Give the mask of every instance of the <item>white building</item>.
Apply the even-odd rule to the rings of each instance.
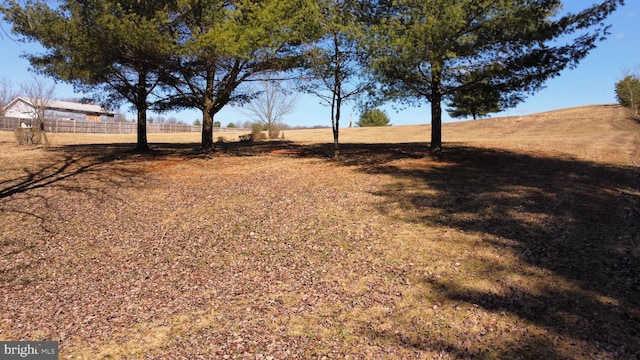
[[[10,102],[3,108],[4,116],[9,118],[30,119],[36,119],[36,107],[43,106],[45,110],[45,119],[51,119],[83,120],[94,121],[102,121],[108,118],[113,118],[115,113],[107,110],[98,105],[52,100],[44,100],[32,99],[25,97],[17,97]]]

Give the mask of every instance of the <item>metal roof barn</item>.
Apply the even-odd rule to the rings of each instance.
[[[36,116],[36,109],[39,105],[44,107],[46,118],[65,118],[78,120],[101,121],[103,117],[114,117],[115,113],[104,108],[98,105],[64,101],[32,99],[25,97],[17,97],[10,102],[3,108],[4,116],[8,117],[24,119],[34,119]]]

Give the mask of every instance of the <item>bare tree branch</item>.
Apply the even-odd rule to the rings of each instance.
[[[12,82],[4,77],[0,78],[0,117],[4,117],[4,108],[16,97],[16,93],[13,86]]]
[[[282,86],[279,80],[267,79],[261,82],[262,90],[257,90],[258,94],[251,102],[246,105],[242,111],[253,120],[264,124],[269,128],[282,122],[282,119],[293,111],[298,99],[298,94]]]
[[[46,81],[34,77],[30,82],[21,84],[21,92],[25,98],[29,101],[33,108],[30,115],[36,126],[35,131],[39,132],[45,145],[50,145],[45,131],[46,109],[52,103],[55,93],[55,85]]]

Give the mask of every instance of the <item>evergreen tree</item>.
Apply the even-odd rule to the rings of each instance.
[[[146,112],[154,102],[153,92],[159,84],[159,71],[166,56],[172,52],[172,42],[168,32],[169,15],[172,10],[172,1],[102,0],[67,0],[58,2],[40,1],[29,1],[24,3],[9,1],[1,9],[6,19],[13,24],[12,32],[21,36],[23,40],[39,42],[47,51],[43,54],[30,54],[26,56],[36,71],[73,85],[76,91],[93,94],[94,99],[107,104],[116,104],[126,100],[137,110],[137,150],[142,151],[148,150],[146,131]]]
[[[163,104],[167,108],[197,108],[203,112],[202,147],[206,149],[213,145],[213,133],[214,115],[227,105],[248,103],[255,95],[249,87],[243,87],[247,82],[258,80],[270,74],[288,70],[299,65],[299,46],[314,31],[309,31],[309,20],[316,8],[315,3],[309,0],[282,1],[278,0],[244,0],[230,1],[208,0],[199,1],[179,0],[173,24],[177,49],[165,81],[173,95]]]
[[[384,126],[388,126],[390,122],[388,115],[383,111],[379,109],[368,109],[363,112],[359,120],[356,124],[357,126],[362,127]]]
[[[464,118],[471,116],[474,120],[480,118],[485,117],[489,114],[499,112],[503,109],[500,104],[500,94],[498,90],[486,82],[476,82],[473,86],[469,86],[452,93],[447,104],[450,108],[446,110],[452,118]]]
[[[617,7],[623,4],[623,0],[607,0],[576,13],[561,14],[562,3],[558,0],[535,1],[527,0],[380,0],[371,5],[371,40],[368,45],[372,68],[379,78],[387,98],[411,104],[427,102],[431,103],[431,153],[441,153],[442,102],[462,93],[467,88],[473,89],[476,82],[486,82],[500,95],[500,104],[513,105],[523,100],[525,96],[540,89],[546,80],[559,75],[562,70],[576,66],[608,33],[608,26],[601,24]]]

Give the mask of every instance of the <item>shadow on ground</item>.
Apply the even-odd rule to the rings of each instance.
[[[552,334],[574,340],[578,349],[582,343],[618,358],[636,358],[640,356],[640,168],[629,166],[616,166],[578,160],[566,157],[552,157],[449,144],[443,157],[437,161],[427,158],[426,144],[343,144],[339,160],[331,159],[332,149],[331,145],[299,146],[289,143],[262,144],[251,148],[258,153],[324,158],[346,166],[356,166],[363,172],[390,175],[398,181],[374,193],[386,199],[379,207],[380,213],[387,214],[387,207],[400,203],[406,211],[393,215],[397,221],[458,229],[467,233],[488,234],[490,246],[515,254],[522,264],[540,269],[564,280],[568,285],[532,289],[528,287],[510,287],[506,293],[483,292],[445,280],[424,276],[425,285],[445,294],[450,300],[483,308],[494,313],[506,312],[546,329]],[[533,336],[511,345],[511,349],[501,354],[502,358],[573,358],[544,337]],[[428,340],[422,344],[416,342],[400,344],[405,346],[443,349],[457,356],[482,358],[481,354],[455,348],[450,344],[432,343]],[[248,154],[253,151],[243,145],[236,145],[223,151]]]
[[[399,203],[405,211],[393,215],[397,221],[458,229],[467,233],[487,234],[494,247],[516,255],[521,263],[538,268],[566,280],[571,286],[542,288],[512,287],[501,293],[479,291],[448,280],[425,276],[423,281],[426,286],[445,294],[451,300],[481,307],[494,313],[506,312],[546,329],[559,336],[574,339],[620,358],[634,358],[640,356],[640,169],[633,167],[611,166],[572,159],[539,156],[489,149],[450,145],[441,161],[415,160],[424,157],[426,146],[413,144],[392,145],[347,145],[342,149],[344,165],[359,165],[364,172],[392,175],[398,181],[375,193],[386,199],[379,207],[381,213],[388,214],[387,208]],[[533,337],[530,343],[514,343],[511,350],[500,356],[506,358],[572,358],[543,339]],[[441,348],[458,355],[482,358],[479,354],[426,340],[426,343],[413,342],[407,346]]]
[[[141,163],[158,158],[200,159],[206,158],[265,155],[323,159],[345,166],[352,166],[363,172],[390,175],[398,181],[374,192],[383,199],[379,211],[386,214],[385,207],[400,203],[408,211],[392,215],[395,221],[424,225],[443,226],[469,232],[488,234],[493,239],[506,239],[492,245],[518,257],[522,263],[547,271],[575,285],[569,289],[551,288],[532,290],[514,287],[506,294],[483,292],[444,280],[424,277],[423,284],[444,294],[453,301],[476,305],[492,312],[506,312],[547,329],[560,336],[571,338],[623,358],[640,357],[640,170],[636,167],[611,166],[566,158],[549,157],[449,144],[443,157],[437,161],[427,158],[427,144],[342,144],[340,158],[332,159],[332,145],[301,145],[284,141],[259,143],[220,143],[208,152],[198,150],[196,144],[154,144],[152,152],[141,154],[131,152],[132,145],[82,145],[61,147],[53,150],[64,155],[62,163],[28,171],[19,177],[0,183],[0,200],[38,188],[50,186],[69,178],[117,161]],[[571,358],[543,340],[534,338],[530,343],[513,344],[513,349],[503,354],[503,358]],[[400,346],[439,348],[459,357],[474,356],[466,350],[442,343],[404,343],[397,337]],[[420,161],[423,166],[402,165],[403,161]],[[116,176],[135,176],[124,171]]]

